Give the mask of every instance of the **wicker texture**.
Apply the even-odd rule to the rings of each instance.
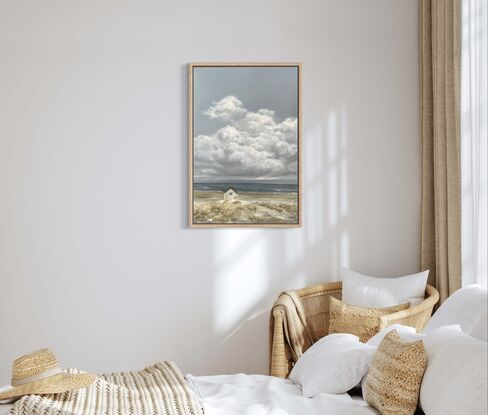
[[[21,356],[14,360],[12,368],[12,379],[17,380],[32,376],[37,375],[51,369],[58,367],[58,363],[56,358],[50,349],[41,349],[29,354]]]
[[[330,297],[330,315],[329,334],[336,333],[349,333],[358,336],[361,342],[366,342],[377,333],[384,328],[383,323],[380,317],[410,308],[410,302],[389,307],[377,308],[372,308],[353,306],[344,303],[340,300]]]
[[[329,326],[329,300],[331,296],[338,299],[342,299],[342,282],[330,282],[306,287],[295,291],[300,301],[306,317],[306,329],[314,342],[328,334]],[[286,339],[283,317],[285,311],[278,301],[273,307],[270,315],[269,336],[269,350],[270,356],[269,369],[271,375],[283,378],[287,378],[296,360],[292,355],[290,347]],[[425,299],[422,303],[408,309],[379,317],[382,327],[386,327],[396,323],[414,327],[417,331],[421,331],[430,318],[435,304],[439,301],[439,294],[435,288],[427,284]],[[306,337],[305,332],[302,337]]]
[[[31,395],[25,396],[18,400],[10,410],[8,415],[153,415],[204,415],[197,398],[174,363],[170,362],[161,362],[138,372],[124,372],[107,374],[98,376],[95,382],[89,387],[59,394],[45,395]],[[73,375],[79,372],[75,369],[70,369]]]
[[[71,374],[62,372],[62,370],[59,366],[56,357],[50,349],[45,348],[20,357],[14,360],[12,368],[12,383],[13,387],[0,393],[0,400],[8,399],[30,394],[47,394],[60,393],[79,388],[83,388],[92,384],[96,380],[96,375],[85,373]]]
[[[401,340],[396,331],[392,330],[385,337],[380,344],[365,379],[364,396],[367,403],[378,410],[383,415],[413,415],[416,411],[421,383],[426,366],[427,358],[422,340],[411,342]]]

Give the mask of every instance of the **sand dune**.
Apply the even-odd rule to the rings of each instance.
[[[229,201],[224,201],[222,192],[194,192],[194,223],[250,223],[263,224],[268,223],[275,224],[298,223],[298,199],[296,193],[239,193],[239,200]]]

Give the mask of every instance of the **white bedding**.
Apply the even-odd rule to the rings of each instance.
[[[263,414],[278,415],[378,415],[377,411],[371,408],[361,399],[357,397],[352,398],[347,394],[336,395],[320,394],[313,398],[307,398],[302,395],[300,388],[291,381],[263,375],[250,375],[239,374],[235,375],[207,376],[198,376],[186,375],[187,379],[199,398],[206,415],[259,415]],[[3,404],[0,408],[0,415],[6,415],[11,406]]]
[[[371,408],[361,399],[353,399],[347,394],[334,395],[330,394],[320,394],[313,398],[307,398],[302,395],[300,387],[296,385],[291,381],[263,375],[251,375],[238,374],[234,375],[206,376],[186,375],[187,379],[199,398],[206,415],[259,415],[263,414],[278,415],[378,415],[377,411]]]
[[[2,404],[4,403],[0,404],[0,415],[6,415],[10,409],[13,405],[14,404]]]

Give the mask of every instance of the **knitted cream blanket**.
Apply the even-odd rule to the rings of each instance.
[[[174,363],[165,361],[154,365],[138,372],[123,372],[100,375],[90,387],[60,394],[44,395],[31,395],[25,396],[18,400],[10,410],[8,415],[155,415],[203,415],[203,411],[200,406],[194,392],[189,387],[183,376]],[[72,368],[69,373],[78,373]]]

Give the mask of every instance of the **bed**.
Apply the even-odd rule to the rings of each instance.
[[[183,375],[172,362],[161,362],[138,372],[128,372],[100,375],[95,383],[85,392],[79,392],[90,396],[89,400],[97,402],[95,406],[84,411],[79,411],[79,402],[89,398],[77,396],[77,392],[67,395],[61,394],[43,398],[30,395],[12,409],[12,415],[69,414],[101,411],[105,413],[140,414],[170,414],[201,415],[203,410],[205,415],[262,414],[278,414],[369,415],[378,413],[363,401],[360,391],[353,396],[345,393],[335,395],[322,393],[312,398],[303,397],[301,387],[287,378],[297,358],[293,350],[299,342],[300,352],[304,352],[309,346],[328,333],[328,307],[330,295],[341,299],[341,282],[331,282],[281,294],[271,312],[270,327],[270,376],[238,374],[234,375],[204,376]],[[438,298],[438,292],[428,285],[424,300],[421,304],[406,311],[385,316],[384,326],[399,322],[421,329],[429,319],[432,309]],[[0,405],[0,415],[6,414],[13,405]],[[295,330],[294,336],[290,336],[290,329]],[[307,331],[309,343],[304,342]],[[296,313],[297,309],[302,311],[301,317]]]
[[[22,397],[15,406],[0,405],[0,415],[8,412],[12,408],[11,415],[45,415],[110,413],[147,415],[154,414],[194,415],[273,414],[369,415],[378,413],[364,402],[359,391],[354,397],[347,393],[335,394],[320,393],[312,398],[305,397],[300,386],[287,379],[291,369],[299,357],[313,344],[328,333],[328,306],[330,296],[341,298],[341,282],[331,282],[281,294],[270,313],[270,376],[237,374],[233,375],[203,376],[183,375],[173,362],[161,362],[137,372],[125,372],[100,375],[92,386],[63,394],[41,396],[31,395]],[[383,327],[398,322],[421,329],[429,319],[434,305],[439,297],[434,287],[427,286],[424,300],[420,304],[405,311],[381,317]]]
[[[179,390],[191,397],[193,410],[173,411],[161,411],[163,399],[148,386],[153,377],[150,367],[141,372],[128,372],[100,375],[101,381],[92,387],[99,389],[100,382],[108,382],[111,389],[118,389],[117,380],[122,376],[141,376],[146,401],[149,395],[160,411],[154,410],[154,406],[145,404],[141,407],[116,407],[114,399],[104,392],[101,396],[104,402],[97,401],[97,411],[70,411],[68,406],[61,405],[60,410],[52,405],[47,408],[41,405],[23,412],[23,415],[87,415],[96,413],[125,415],[164,414],[211,415],[258,415],[262,414],[281,415],[329,415],[377,415],[378,411],[368,406],[362,398],[360,389],[341,394],[320,393],[311,398],[303,396],[301,388],[290,380],[274,376],[237,374],[233,375],[205,376],[183,375],[174,367],[179,382],[169,382],[172,391],[163,401],[170,402],[176,401],[183,396],[175,391]],[[457,292],[441,306],[425,328],[424,335],[433,336],[436,330],[451,329],[453,324],[459,326],[459,340],[453,337],[449,343],[452,347],[447,349],[442,342],[438,344],[438,349],[430,349],[441,358],[441,367],[428,366],[421,391],[425,391],[423,406],[428,414],[456,414],[464,412],[458,408],[473,408],[473,403],[477,405],[474,412],[478,415],[486,414],[486,364],[479,364],[483,359],[486,363],[486,291],[478,287],[468,287]],[[477,344],[477,349],[471,348],[471,353],[462,353],[468,340],[472,346]],[[0,404],[0,415],[6,414],[13,406]],[[426,298],[436,299],[436,292],[428,288]],[[437,378],[442,378],[442,390],[432,391],[432,387],[438,388]],[[445,360],[453,365],[442,363],[450,353],[459,358]],[[444,376],[449,369],[460,376]],[[46,399],[58,399],[62,402],[63,396],[52,396]],[[38,402],[45,397],[29,395]],[[159,363],[171,367],[171,361]],[[22,413],[13,409],[13,415]],[[423,414],[419,408],[415,414]],[[460,384],[459,379],[465,379]]]
[[[196,406],[203,409],[203,415],[259,415],[263,414],[284,415],[320,415],[367,415],[378,414],[375,410],[369,407],[362,399],[359,392],[354,397],[347,394],[333,395],[324,393],[312,398],[307,398],[302,395],[301,387],[296,385],[290,380],[264,375],[247,375],[243,374],[208,376],[195,376],[188,374],[185,378],[190,391],[192,391]],[[65,403],[63,396],[51,395],[54,399],[31,395],[23,398],[24,402],[19,406],[27,408],[23,411],[17,404],[14,413],[27,413],[32,415],[71,414],[70,405]],[[112,399],[108,398],[103,400],[96,405],[102,413],[121,413],[125,415],[152,413],[171,413],[200,415],[202,411],[182,410],[166,411],[148,406],[144,408],[138,407],[126,408],[122,411],[117,410],[113,405]],[[13,405],[3,403],[0,407],[0,415],[6,415]],[[85,413],[93,413],[93,408]],[[166,399],[171,402],[174,398]],[[151,391],[150,395],[156,395]]]
[[[352,391],[348,394],[335,395],[331,394],[321,394],[313,398],[307,398],[302,395],[300,387],[296,385],[290,380],[264,375],[249,375],[243,374],[208,376],[194,376],[188,373],[185,377],[205,415],[311,415],[378,415],[378,411],[368,406],[362,398],[360,389]],[[0,415],[7,415],[13,404],[0,404]],[[122,415],[133,415],[132,411]],[[416,415],[422,414],[420,409]],[[66,413],[61,411],[57,414]]]

